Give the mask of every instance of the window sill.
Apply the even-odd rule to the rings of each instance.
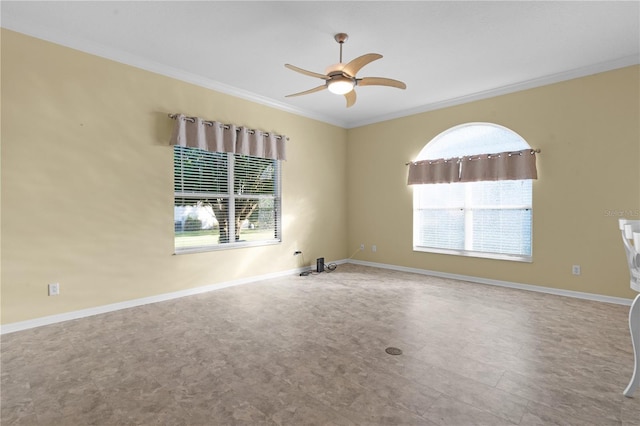
[[[245,242],[229,243],[212,246],[191,247],[175,249],[174,255],[181,255],[186,254],[207,252],[228,250],[252,247],[256,247],[263,246],[280,244],[282,240],[271,240],[269,241],[261,241]]]
[[[533,260],[532,256],[518,255],[512,255],[495,253],[471,251],[463,250],[441,249],[425,247],[418,247],[414,246],[412,251],[452,255],[470,257],[484,258],[498,260],[504,260],[518,262],[532,263]]]

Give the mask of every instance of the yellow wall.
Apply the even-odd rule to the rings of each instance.
[[[348,210],[349,250],[354,251],[364,242],[368,249],[355,257],[361,260],[604,295],[629,298],[636,294],[629,289],[629,275],[616,218],[610,212],[629,211],[628,218],[640,219],[640,67],[634,66],[551,85],[353,129],[348,133]],[[539,176],[533,187],[533,263],[523,263],[417,252],[412,252],[412,189],[406,185],[407,168],[404,163],[415,158],[426,143],[443,131],[458,124],[480,121],[497,123],[513,130],[525,138],[532,147],[542,149],[537,161]],[[574,277],[570,270],[575,263],[581,265],[583,274]],[[369,247],[377,244],[377,252],[373,253]]]
[[[2,136],[2,320],[4,324],[301,267],[301,256],[293,257],[294,250],[302,250],[309,265],[319,255],[334,260],[346,258],[346,130],[87,54],[2,29]],[[166,116],[174,111],[288,135],[287,160],[283,165],[283,244],[194,254],[173,255],[173,203],[172,148],[168,142],[174,121]],[[47,297],[47,283],[60,282],[61,296]],[[313,188],[331,188],[330,200]]]
[[[330,260],[344,259],[365,242],[368,250],[355,256],[361,260],[629,298],[628,274],[615,217],[605,215],[608,210],[640,210],[639,67],[633,67],[349,130],[346,130],[2,29],[1,160],[2,164],[1,265],[2,324],[10,323],[301,267],[301,258],[292,256],[294,250],[303,250],[307,265],[320,255]],[[530,264],[412,252],[412,193],[406,185],[406,161],[414,159],[426,142],[447,128],[470,121],[489,121],[508,127],[521,135],[534,147],[543,149],[538,158],[539,179],[534,183],[534,261]],[[166,116],[173,111],[289,135],[288,160],[283,165],[283,243],[279,245],[173,256],[172,150],[167,142],[174,122]],[[60,282],[61,296],[47,297],[47,283]],[[571,276],[572,264],[582,265],[582,276]],[[379,248],[375,254],[369,250],[373,243]],[[313,190],[319,186],[328,190],[324,193]]]

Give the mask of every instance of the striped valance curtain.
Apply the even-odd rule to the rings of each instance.
[[[278,135],[231,124],[226,124],[215,121],[210,121],[195,117],[187,117],[182,114],[169,115],[176,120],[170,144],[213,152],[224,152],[278,160],[286,160],[285,145],[287,137],[283,135]]]
[[[536,150],[526,149],[521,151],[467,156],[459,158],[445,159],[423,160],[409,163],[408,185],[425,184],[505,180],[537,179],[536,158]]]

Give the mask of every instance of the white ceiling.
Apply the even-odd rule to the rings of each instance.
[[[640,63],[640,1],[567,2],[551,1],[487,2],[483,1],[371,2],[273,2],[269,1],[247,2],[128,1],[124,2],[23,2],[1,1],[1,26],[7,28],[251,100],[348,128],[626,66]],[[346,109],[344,97],[325,91],[288,99],[283,96],[318,86],[323,81],[285,69],[285,62],[322,74],[328,65],[338,62],[339,47],[332,35],[344,31],[350,36],[344,47],[344,62],[366,53],[380,53],[385,57],[369,64],[358,73],[358,77],[377,76],[406,81],[407,90],[370,86],[357,88],[358,101],[352,108]]]

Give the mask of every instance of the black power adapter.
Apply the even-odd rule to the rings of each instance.
[[[320,273],[325,271],[325,266],[324,259],[322,256],[321,258],[317,258],[317,262],[316,264],[317,268],[317,272]]]

